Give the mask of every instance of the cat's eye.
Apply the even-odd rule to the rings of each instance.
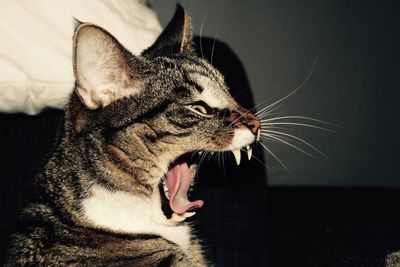
[[[215,109],[212,108],[208,106],[205,102],[201,101],[198,102],[188,106],[195,111],[199,113],[207,115],[211,115],[211,114],[215,113]]]
[[[207,114],[207,111],[205,107],[201,105],[192,105],[191,108],[196,111],[204,114]]]

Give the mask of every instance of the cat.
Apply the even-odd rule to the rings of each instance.
[[[134,56],[125,48],[106,30],[94,24],[76,21],[73,43],[73,66],[75,78],[75,86],[65,110],[65,120],[61,140],[37,180],[38,186],[38,198],[22,212],[20,230],[14,236],[6,266],[208,266],[200,243],[185,220],[204,204],[202,200],[188,201],[188,192],[197,170],[196,153],[206,151],[232,151],[239,165],[241,149],[246,147],[250,157],[252,147],[260,137],[261,123],[255,115],[238,104],[231,95],[222,75],[205,60],[196,56],[193,46],[190,18],[178,4],[173,18],[155,42],[139,56]]]

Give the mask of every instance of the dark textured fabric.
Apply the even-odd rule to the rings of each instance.
[[[269,219],[270,230],[272,234],[270,239],[271,255],[271,266],[277,266],[338,267],[336,266],[372,267],[381,266],[387,254],[400,249],[400,219],[398,212],[400,201],[400,192],[394,189],[384,188],[377,188],[293,187],[273,188],[268,189]]]
[[[56,133],[61,121],[62,115],[62,111],[47,111],[37,116],[29,116],[21,114],[0,114],[0,201],[1,205],[0,216],[0,254],[3,261],[10,238],[10,234],[15,230],[18,219],[18,215],[31,199],[33,195],[33,187],[34,175],[44,164],[47,156],[52,149],[56,137]]]

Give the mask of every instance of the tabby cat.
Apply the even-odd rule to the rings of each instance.
[[[195,209],[202,207],[203,200],[188,201],[188,192],[197,169],[194,154],[204,151],[232,151],[239,164],[240,160],[240,149],[247,147],[250,156],[252,146],[260,136],[260,120],[237,103],[230,94],[221,74],[203,59],[196,56],[193,49],[190,19],[179,4],[174,17],[152,46],[138,56],[134,56],[126,49],[107,31],[93,24],[77,22],[73,40],[73,63],[75,79],[75,87],[65,111],[65,121],[61,141],[38,178],[39,194],[38,200],[27,208],[21,216],[22,227],[14,237],[7,266],[208,266],[199,243],[184,219],[195,214]]]

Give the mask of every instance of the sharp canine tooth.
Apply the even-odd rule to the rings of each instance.
[[[204,152],[200,151],[198,153],[199,155],[203,155],[201,154]]]
[[[170,199],[169,196],[169,192],[167,191],[169,191],[167,186],[166,185],[164,181],[163,186],[164,193],[165,195],[168,200]]]
[[[182,216],[175,213],[173,213],[171,219],[176,222],[181,222],[185,220],[187,218],[184,216]]]
[[[246,146],[247,150],[248,160],[251,160],[252,154],[252,148],[250,146]]]
[[[260,139],[261,133],[261,129],[258,129],[257,134],[257,138],[256,138],[258,142]]]
[[[232,152],[234,155],[237,165],[239,165],[241,160],[241,153],[239,148],[237,149],[233,149]]]
[[[186,216],[184,217],[187,218],[191,217],[197,213],[195,212],[184,212],[186,213],[182,216]]]

